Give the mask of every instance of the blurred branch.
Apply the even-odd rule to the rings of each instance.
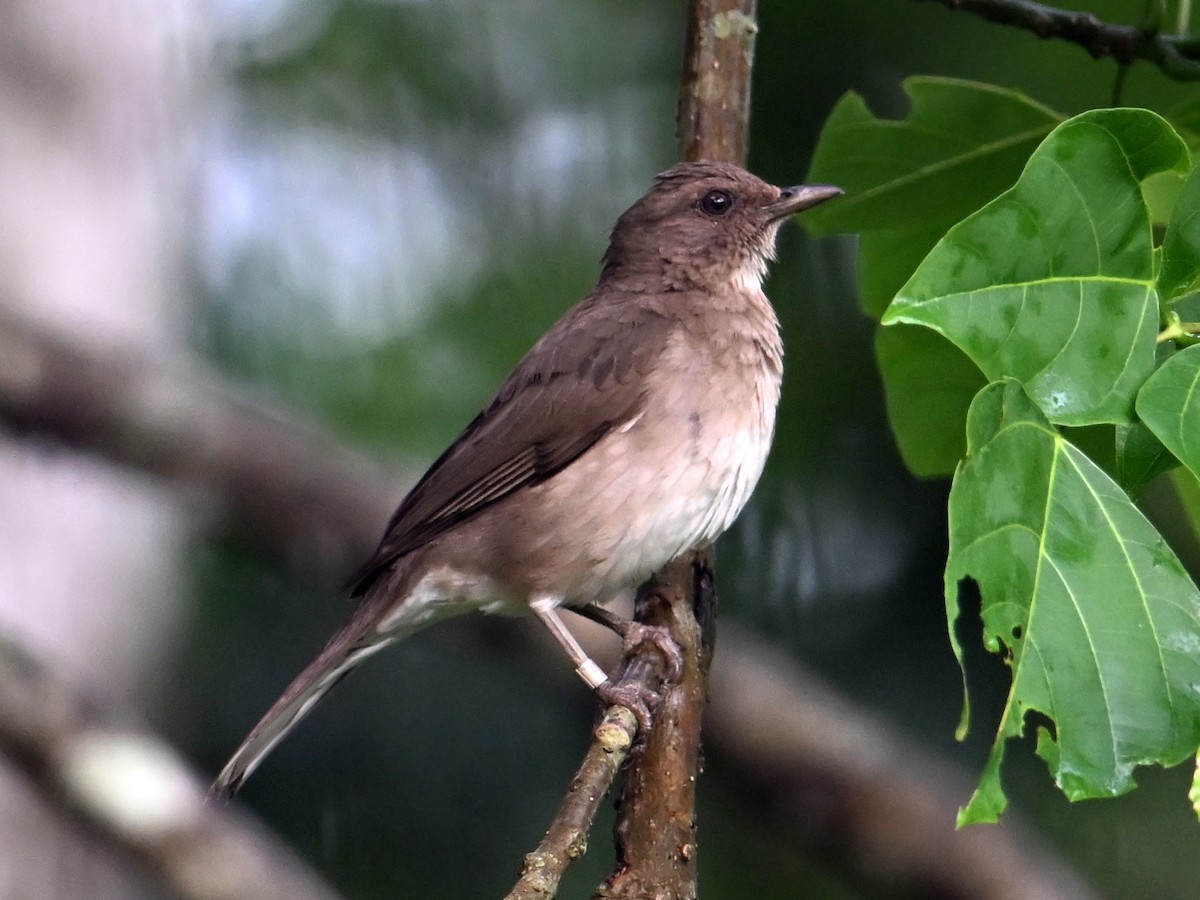
[[[854,878],[867,879],[867,865],[891,871],[897,881],[943,885],[941,897],[981,900],[1087,900],[1090,896],[1058,862],[1019,839],[1011,812],[1002,825],[953,832],[957,804],[970,794],[965,778],[960,789],[941,763],[907,745],[791,660],[739,634],[726,623],[713,678],[706,737],[749,786],[759,785],[787,829],[809,848],[837,844]],[[125,353],[118,359],[85,352],[45,336],[13,315],[0,312],[0,423],[97,453],[122,465],[155,472],[207,493],[218,508],[244,509],[243,529],[274,542],[293,534],[299,547],[320,544],[315,534],[300,534],[302,526],[316,529],[325,541],[366,554],[372,547],[398,485],[367,467],[347,463],[359,457],[327,436],[314,440],[311,432],[234,399],[232,390],[195,372],[186,377]],[[284,533],[269,511],[273,504],[249,503],[227,495],[248,463],[245,454],[304,460],[302,480],[287,465],[264,468],[257,490],[283,504],[289,490],[308,490],[338,515],[323,523],[311,511]],[[505,653],[544,652],[528,629],[503,629],[523,645],[498,648]],[[154,383],[180,386],[173,406],[141,400]],[[479,644],[497,651],[497,630],[469,617],[460,626],[480,635]],[[136,389],[120,403],[107,391],[88,387],[127,384]],[[200,435],[207,449],[198,459],[180,433]],[[110,437],[89,434],[80,424],[95,421]],[[279,543],[283,558],[295,563],[304,557]],[[135,432],[154,453],[118,435]],[[559,665],[563,678],[574,677]]]
[[[934,0],[952,9],[969,12],[996,23],[1014,26],[1031,32],[1044,39],[1058,39],[1077,44],[1096,58],[1110,57],[1124,66],[1138,59],[1153,63],[1169,76],[1180,81],[1200,79],[1200,39],[1187,35],[1170,35],[1159,33],[1157,22],[1151,27],[1117,25],[1100,20],[1094,13],[1061,9],[1025,0]]]
[[[204,803],[205,788],[171,749],[154,736],[123,723],[94,698],[85,697],[7,639],[0,636],[0,749],[34,782],[55,806],[86,826],[136,862],[182,900],[335,900],[337,895],[274,839],[228,809]]]
[[[279,550],[330,560],[341,569],[350,569],[364,546],[371,546],[399,494],[392,488],[381,492],[382,468],[315,427],[307,427],[254,404],[196,364],[165,366],[134,354],[98,356],[39,332],[0,302],[0,422],[15,432],[47,435],[169,480],[218,505],[231,523],[253,522],[256,538]]]

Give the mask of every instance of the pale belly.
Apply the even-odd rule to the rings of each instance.
[[[615,440],[610,448],[597,448],[595,508],[615,510],[616,516],[586,516],[595,519],[592,537],[585,539],[591,558],[607,560],[577,589],[583,603],[601,599],[608,585],[635,586],[668,562],[699,543],[717,539],[742,511],[762,472],[770,442],[771,433],[750,427],[716,441],[693,443],[682,441],[664,457],[648,453],[623,458],[621,444]],[[620,472],[606,484],[599,481],[603,473]],[[581,485],[589,473],[581,472]]]

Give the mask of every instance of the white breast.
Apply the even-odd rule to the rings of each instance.
[[[663,375],[693,386],[689,391],[662,391],[668,401],[661,407],[648,409],[644,418],[630,430],[653,429],[657,437],[648,442],[647,454],[662,460],[652,481],[635,475],[652,467],[630,455],[630,443],[614,440],[611,452],[624,454],[629,483],[605,486],[624,496],[623,507],[631,512],[621,535],[613,536],[620,549],[609,558],[622,561],[614,578],[634,585],[669,561],[699,543],[714,540],[730,526],[744,508],[760,478],[771,445],[780,390],[781,358],[774,316],[762,298],[767,320],[758,323],[739,321],[739,325],[758,325],[721,360],[726,366],[716,371],[712,361],[684,342],[670,354]],[[675,436],[664,448],[663,434]]]

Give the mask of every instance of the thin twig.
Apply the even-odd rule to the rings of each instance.
[[[648,642],[628,649],[613,677],[614,684],[639,684],[651,697],[665,691],[653,712],[654,726],[630,761],[621,795],[617,825],[618,865],[607,883],[596,890],[597,898],[695,896],[695,853],[677,851],[694,840],[694,787],[698,764],[699,741],[678,739],[699,733],[699,719],[706,697],[711,643],[705,648],[694,609],[709,623],[715,598],[708,554],[700,551],[672,562],[639,589],[634,611],[638,622],[667,630],[678,644],[686,662],[679,683],[664,685],[664,659],[655,645]],[[606,711],[583,761],[541,844],[526,857],[520,878],[505,900],[546,900],[554,896],[567,867],[586,852],[588,837],[598,807],[626,760],[638,727],[632,711],[615,705]]]
[[[1052,38],[1074,43],[1086,50],[1095,58],[1112,58],[1122,65],[1137,60],[1153,63],[1172,78],[1183,81],[1200,79],[1200,40],[1190,36],[1161,34],[1155,29],[1107,23],[1090,12],[1066,10],[1026,0],[933,0],[952,9],[973,13],[990,21],[1024,29],[1046,39]]]
[[[568,866],[586,852],[588,836],[600,804],[610,788],[620,767],[626,759],[637,729],[637,721],[633,713],[624,707],[614,706],[608,709],[594,732],[594,739],[545,836],[536,849],[527,855],[519,880],[504,900],[548,900],[556,895],[560,881]]]

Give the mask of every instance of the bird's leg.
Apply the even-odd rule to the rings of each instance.
[[[557,613],[558,597],[540,597],[530,602],[531,610],[547,628],[568,654],[576,666],[576,673],[595,691],[608,681],[607,676],[597,663],[589,657],[572,633],[568,630]]]
[[[530,608],[566,651],[576,666],[576,672],[604,703],[620,705],[633,712],[639,724],[639,731],[643,736],[648,735],[652,724],[651,703],[657,704],[660,697],[645,685],[635,682],[613,684],[595,661],[590,658],[562,621],[557,612],[558,601],[557,597],[542,597],[531,601]],[[634,625],[612,615],[611,620],[626,625]]]
[[[569,610],[580,616],[603,626],[623,637],[626,635],[632,622],[595,603],[590,603],[581,607],[570,607]]]
[[[581,616],[602,625],[620,635],[623,640],[623,652],[627,656],[643,644],[652,644],[661,654],[666,668],[665,681],[669,684],[678,682],[683,673],[684,661],[680,648],[666,627],[646,624],[623,618],[596,604],[570,609]],[[594,689],[601,700],[608,704],[618,704],[631,710],[638,719],[641,735],[648,735],[651,724],[651,709],[661,703],[662,695],[635,678],[621,683],[607,681]]]
[[[643,644],[652,644],[662,654],[666,667],[665,679],[670,683],[677,683],[683,674],[684,660],[680,648],[666,627],[646,624],[623,618],[594,603],[571,609],[572,612],[608,628],[623,638],[623,653],[628,654]]]

